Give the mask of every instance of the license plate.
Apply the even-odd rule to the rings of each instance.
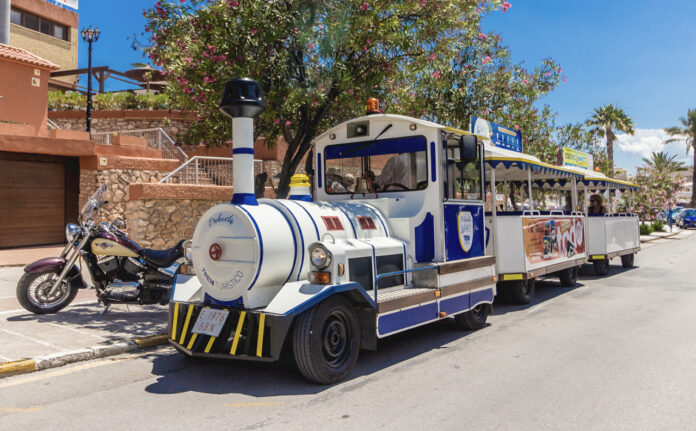
[[[229,311],[209,308],[203,308],[201,311],[192,330],[193,333],[208,335],[215,337],[219,335],[229,314]]]

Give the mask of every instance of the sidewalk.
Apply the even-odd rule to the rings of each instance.
[[[15,298],[16,283],[24,272],[21,267],[0,268],[0,378],[14,374],[56,367],[68,363],[113,355],[147,346],[166,343],[166,336],[156,337],[167,332],[168,311],[166,306],[112,305],[109,311],[100,320],[96,320],[105,307],[98,304],[93,289],[81,290],[72,304],[56,314],[35,315],[21,308]]]
[[[643,243],[653,241],[662,238],[667,238],[675,236],[682,232],[682,230],[676,226],[672,226],[672,231],[670,232],[669,226],[665,226],[665,232],[654,232],[649,235],[640,235],[640,242]]]

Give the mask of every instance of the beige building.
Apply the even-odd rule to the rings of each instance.
[[[11,0],[10,45],[26,50],[46,60],[59,66],[61,70],[76,69],[78,64],[78,46],[79,34],[77,13],[50,3],[45,0]],[[65,82],[74,83],[75,76],[58,78]]]

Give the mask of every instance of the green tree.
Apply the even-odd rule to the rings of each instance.
[[[606,144],[607,156],[609,163],[609,175],[613,175],[613,146],[616,136],[614,132],[623,132],[632,135],[634,132],[634,124],[630,117],[626,114],[624,110],[610,103],[595,109],[591,118],[587,120],[586,124],[596,136],[606,139]]]
[[[219,113],[217,106],[226,78],[248,76],[258,80],[265,92],[268,109],[256,120],[256,131],[272,143],[281,135],[289,146],[283,159],[277,195],[281,197],[287,195],[290,178],[310,148],[313,138],[321,131],[337,123],[364,113],[364,101],[372,95],[391,102],[394,86],[423,71],[432,55],[446,58],[466,33],[478,25],[481,15],[501,5],[501,1],[493,1],[484,6],[465,0],[446,2],[427,1],[369,2],[362,0],[299,0],[271,1],[193,0],[183,4],[177,0],[162,0],[146,13],[152,44],[146,49],[151,59],[164,70],[170,85],[169,91],[173,99],[198,114],[198,121],[186,132],[185,140],[217,146],[231,137],[231,122]],[[400,112],[398,103],[390,106],[390,112]]]
[[[540,110],[533,105],[540,95],[552,90],[560,77],[560,69],[550,59],[532,73],[510,62],[509,53],[497,35],[481,33],[480,20],[486,13],[510,6],[499,0],[483,3],[461,0],[446,2],[422,0],[391,2],[370,2],[363,0],[300,0],[270,1],[194,0],[182,3],[174,0],[162,0],[146,13],[152,44],[145,49],[151,59],[165,71],[173,103],[198,113],[198,121],[183,136],[189,143],[222,144],[231,137],[231,123],[219,113],[217,106],[225,79],[238,76],[248,76],[258,80],[265,92],[268,109],[256,120],[256,132],[272,143],[281,135],[287,143],[288,150],[283,159],[277,196],[287,195],[289,180],[309,150],[317,133],[345,120],[364,114],[364,100],[378,96],[387,112],[432,118],[462,128],[468,128],[468,118],[473,113],[523,130],[531,148],[546,148],[552,127],[546,126],[554,115],[547,106]]]
[[[643,220],[648,219],[654,219],[657,213],[667,207],[676,205],[676,196],[684,180],[673,175],[664,175],[648,167],[638,168],[634,183],[638,186],[638,190],[634,195],[635,210],[639,214]]]
[[[688,109],[687,116],[679,119],[681,126],[675,126],[664,129],[666,133],[673,137],[663,142],[666,143],[681,141],[685,142],[687,155],[693,147],[694,166],[692,178],[692,196],[691,198],[690,207],[696,207],[696,180],[696,110]]]
[[[652,152],[651,157],[642,159],[646,167],[659,175],[666,176],[671,175],[679,171],[684,171],[686,168],[682,162],[676,160],[677,156],[675,155],[669,155],[661,151],[662,152]]]
[[[462,129],[468,129],[470,118],[475,115],[523,132],[524,151],[546,161],[552,161],[555,157],[555,149],[550,140],[554,130],[555,113],[547,105],[537,106],[540,99],[555,88],[564,77],[560,66],[551,59],[546,59],[532,69],[526,68],[523,63],[513,63],[509,47],[505,46],[501,37],[493,32],[484,33],[479,25],[470,27],[454,48],[453,55],[443,56],[431,55],[424,71],[399,87],[409,93],[397,94],[398,100],[408,115],[423,116],[428,119]]]

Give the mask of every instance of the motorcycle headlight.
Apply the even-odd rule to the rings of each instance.
[[[192,240],[188,240],[183,243],[183,251],[184,257],[188,262],[192,262]]]
[[[311,262],[316,268],[321,269],[325,268],[329,266],[331,262],[331,253],[324,247],[320,245],[316,245],[311,248],[310,252],[310,256]]]
[[[77,225],[71,223],[66,226],[65,231],[65,235],[68,242],[72,242],[81,232],[81,228]]]

